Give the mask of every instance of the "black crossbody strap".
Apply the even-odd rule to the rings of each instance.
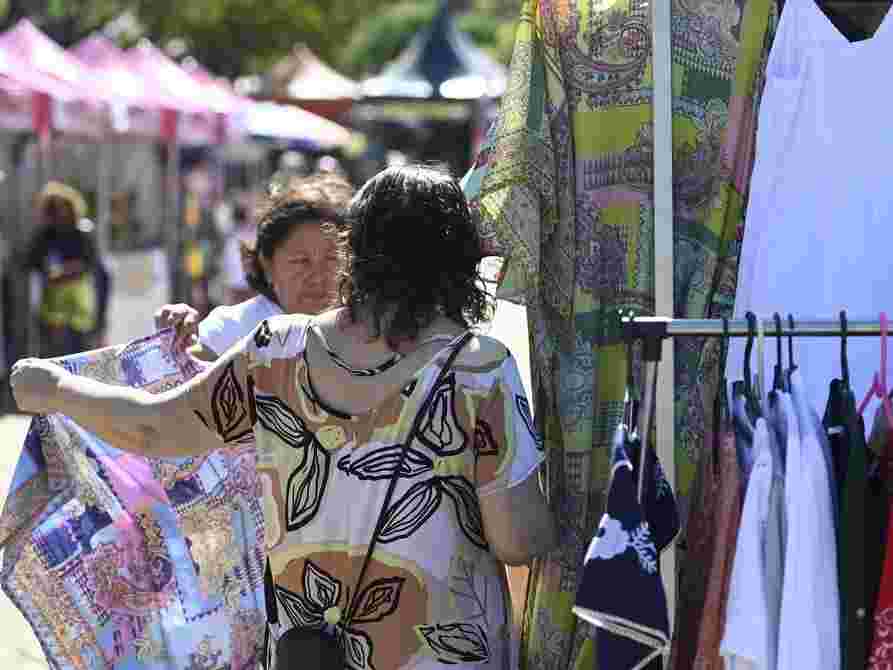
[[[420,427],[421,423],[428,414],[438,388],[447,376],[457,356],[474,335],[470,331],[465,333],[450,354],[433,385],[430,389],[426,398],[416,415],[411,429],[402,446],[401,455],[389,482],[389,486],[384,500],[365,556],[351,601],[348,608],[344,622],[346,627],[351,621],[356,609],[359,605],[359,596],[364,579],[378,540],[385,514],[389,508],[399,479],[399,474],[405,459],[408,449]]]

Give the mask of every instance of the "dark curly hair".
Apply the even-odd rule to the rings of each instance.
[[[395,347],[402,340],[413,339],[440,314],[468,327],[486,320],[491,314],[492,304],[479,275],[478,266],[483,256],[481,239],[460,186],[448,173],[432,167],[415,165],[387,168],[366,183],[348,207],[347,262],[340,286],[341,301],[347,306],[352,321],[357,322],[361,311],[372,318],[374,337],[384,336],[390,346]]]
[[[343,234],[345,225],[345,211],[354,191],[349,182],[339,176],[328,173],[321,173],[295,179],[270,192],[256,215],[257,225],[255,245],[241,244],[241,251],[246,280],[250,287],[274,302],[280,304],[272,285],[262,266],[261,257],[270,260],[276,251],[297,226],[305,224],[318,224],[336,240]]]

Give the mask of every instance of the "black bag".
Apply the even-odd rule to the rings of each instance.
[[[346,665],[344,651],[341,638],[324,630],[295,627],[288,629],[275,643],[275,670],[342,670]],[[345,623],[349,622],[356,604],[355,599],[360,590],[379,535],[382,519],[391,502],[407,450],[423,419],[427,414],[436,391],[445,378],[460,351],[471,338],[473,333],[467,332],[455,346],[415,418],[412,428],[403,444],[400,460],[394,469],[382,507],[360,571],[353,597],[347,609]],[[265,571],[265,592],[268,623],[278,623],[278,611],[272,574],[268,559]]]

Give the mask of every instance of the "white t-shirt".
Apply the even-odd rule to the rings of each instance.
[[[817,430],[817,421],[806,393],[804,382],[798,369],[791,376],[791,394],[800,434],[799,444],[789,440],[785,490],[788,522],[788,532],[779,636],[778,670],[817,668],[836,670],[840,668],[840,619],[836,543],[828,468],[823,454],[822,441],[827,439],[822,430]]]
[[[199,325],[199,340],[201,344],[218,355],[222,355],[235,344],[248,335],[264,320],[274,316],[282,314],[282,309],[276,304],[263,295],[259,295],[236,305],[216,307]]]
[[[754,428],[753,445],[755,460],[746,489],[731,578],[724,633],[720,649],[726,670],[774,670],[777,647],[778,615],[770,605],[773,595],[768,592],[769,588],[766,578],[767,540],[774,465],[769,441],[771,436],[765,419],[759,418]]]

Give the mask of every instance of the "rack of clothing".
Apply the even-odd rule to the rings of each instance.
[[[655,299],[654,312],[658,314],[672,313],[676,307],[673,300],[675,286],[674,227],[672,85],[672,3],[650,2],[653,77],[654,221],[653,251]],[[781,46],[775,50],[798,55],[804,44],[818,41],[832,48],[832,61],[842,61],[834,68],[844,72],[846,79],[857,89],[871,89],[870,83],[863,83],[849,74],[854,71],[871,71],[870,63],[884,61],[883,54],[867,55],[868,42],[882,33],[890,0],[874,3],[855,0],[810,0],[788,3],[784,0],[775,0],[778,17],[789,3],[796,7],[787,9],[787,23],[797,27],[782,30]],[[661,357],[663,372],[655,378],[656,394],[660,399],[653,420],[657,427],[656,448],[661,459],[668,462],[675,452],[676,420],[673,396],[675,360],[672,346],[666,346]],[[786,110],[795,108],[803,95],[794,96],[786,91],[795,83],[778,76],[781,84],[768,86],[782,91],[769,93],[770,104],[765,105],[774,119],[762,125],[783,127],[790,122]],[[861,109],[885,109],[886,105],[872,97],[850,95],[824,77],[827,88],[835,97]],[[758,309],[767,302],[765,291],[751,288],[752,282],[745,278],[738,287],[743,299],[736,300],[745,308]],[[813,179],[810,172],[795,164],[783,169],[781,161],[765,160],[783,173],[800,174],[811,186],[806,190],[811,193],[827,193]],[[786,78],[801,70],[824,71],[825,63],[800,69],[788,58],[777,56],[771,70],[786,70]],[[849,111],[842,117],[833,117],[822,111],[815,128],[839,128],[847,122]],[[766,179],[755,178],[753,190],[759,196],[752,199],[760,203],[768,186],[783,181],[777,173]],[[843,136],[838,130],[835,134],[835,146],[861,146],[875,143]],[[775,147],[786,146],[792,140],[779,137],[771,141],[763,140],[763,154],[775,153]],[[749,246],[760,236],[750,230],[761,227],[754,223],[758,217],[749,212],[747,217]],[[880,124],[864,122],[856,125],[869,137],[873,135]],[[798,216],[809,222],[810,228],[821,229],[817,218],[801,212]],[[748,250],[741,261],[742,266],[756,266],[755,255]],[[846,46],[858,43],[860,48],[843,54],[837,39],[842,38]],[[664,558],[668,575],[675,560],[671,548]],[[825,197],[814,199],[825,212],[833,211]],[[672,611],[674,605],[674,585],[668,583],[668,600]],[[790,249],[792,242],[775,240],[775,249]],[[792,231],[794,244],[804,244],[807,239]],[[852,277],[852,286],[865,285],[864,277]],[[810,9],[823,20],[804,20]],[[824,111],[825,103],[808,103],[807,107]],[[814,139],[801,142],[807,148],[823,143]],[[815,165],[827,165],[815,153],[810,162]],[[855,184],[866,182],[853,171],[851,178]],[[819,289],[816,293],[816,300],[833,297],[833,292],[825,297]],[[786,183],[785,188],[790,193],[802,191]],[[830,266],[820,271],[832,276],[836,273]],[[791,207],[777,206],[776,211],[790,212]],[[809,127],[809,120],[799,119],[797,124]],[[669,478],[673,487],[675,473],[670,469]],[[793,41],[787,35],[792,32],[800,35]],[[884,48],[880,39],[871,48]],[[846,259],[850,255],[841,249],[839,256]],[[797,284],[786,280],[780,284],[793,286]],[[809,275],[804,275],[804,286],[809,284]],[[824,31],[826,21],[833,30]],[[813,268],[821,268],[821,263],[812,263]],[[866,60],[866,65],[856,61],[860,58]],[[876,148],[876,153],[883,156],[883,151]],[[799,267],[795,266],[790,271],[799,272]]]
[[[635,317],[621,319],[627,343],[642,342],[642,395],[635,394],[631,373],[627,385],[630,406],[624,418],[626,458],[637,478],[637,491],[629,487],[625,509],[637,508],[650,525],[653,537],[676,536],[680,520],[656,515],[655,478],[642,464],[657,457],[653,436],[658,371],[664,342],[680,337],[721,338],[720,366],[724,369],[730,338],[747,338],[744,380],[734,380],[731,395],[725,374],[715,400],[713,422],[700,459],[710,466],[700,469],[684,533],[688,550],[681,572],[676,632],[663,629],[647,648],[669,659],[672,643],[672,667],[722,668],[744,663],[746,667],[854,669],[881,669],[893,660],[893,578],[893,542],[888,534],[893,527],[893,395],[887,387],[887,339],[890,328],[884,312],[878,320],[848,320],[844,311],[837,320],[796,321],[792,316],[760,319],[748,311],[747,318],[706,320]],[[795,358],[794,338],[838,338],[840,377],[830,381],[824,416],[814,410]],[[615,499],[623,480],[615,474],[600,532],[591,545],[583,568],[604,581],[606,559],[619,555],[610,532],[625,507]],[[850,338],[880,338],[880,362],[867,394],[851,382],[848,342]],[[603,598],[581,588],[575,613],[603,627],[610,621]],[[669,623],[673,610],[662,616],[665,603],[652,582],[651,588],[658,595],[648,614],[633,609],[622,616],[636,625],[648,620]],[[761,379],[767,340],[777,352],[774,375]],[[862,417],[873,398],[880,404],[869,432]],[[757,344],[757,375],[749,363]],[[692,571],[686,568],[689,560],[705,562]],[[616,626],[608,631],[622,637],[626,634]],[[781,365],[785,349],[790,367]]]
[[[664,317],[624,317],[621,322],[625,340],[641,340],[643,344],[643,360],[646,364],[644,372],[644,387],[646,391],[638,408],[643,434],[649,435],[658,385],[658,365],[663,357],[663,342],[668,339],[680,337],[742,337],[755,336],[758,329],[774,337],[879,337],[882,333],[882,320],[824,320],[796,321],[790,315],[786,320],[764,319],[755,323],[745,319],[675,319]]]

